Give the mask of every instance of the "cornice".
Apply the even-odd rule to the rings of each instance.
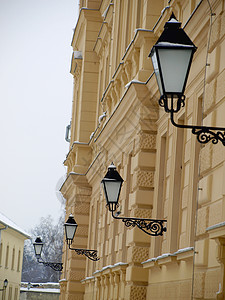
[[[148,91],[145,85],[145,83],[137,82],[134,81],[129,85],[124,94],[116,106],[113,112],[109,118],[105,122],[103,127],[94,140],[94,142],[96,142],[104,132],[104,136],[108,134],[110,134],[111,126],[111,119],[114,119],[113,124],[120,124],[121,121],[126,119],[125,116],[129,113],[129,109],[137,103],[137,101],[141,99],[141,94],[139,89],[144,87],[145,90]],[[122,107],[119,111],[118,108],[122,106]],[[116,123],[115,121],[115,116],[117,119]],[[116,125],[115,125],[113,126],[114,130]],[[136,97],[138,98],[136,101]],[[101,139],[102,141],[102,136]]]
[[[74,33],[72,39],[71,45],[73,48],[74,49],[80,50],[78,46],[79,42],[79,37],[81,36],[86,19],[88,21],[97,21],[101,22],[102,20],[99,10],[95,9],[81,8],[76,26],[74,30]]]

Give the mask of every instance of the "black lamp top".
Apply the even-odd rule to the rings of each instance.
[[[110,166],[109,165],[108,170],[104,178],[103,177],[103,181],[105,179],[109,179],[118,181],[122,182],[124,181],[116,169],[116,167],[113,163],[113,161]]]
[[[174,13],[172,13],[170,19],[165,23],[163,32],[157,41],[155,45],[156,46],[158,47],[167,45],[168,47],[185,46],[192,46],[195,52],[197,48],[185,32],[181,27],[181,22],[177,21],[176,17],[175,17]],[[149,55],[150,57],[152,54],[152,49]]]
[[[37,237],[35,241],[35,243],[42,243],[42,241],[40,237]]]
[[[77,225],[77,224],[72,214],[71,213],[68,219],[65,224],[73,225]]]

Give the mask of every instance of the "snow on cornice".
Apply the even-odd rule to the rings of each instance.
[[[132,80],[125,85],[125,88],[129,88],[132,83],[145,84],[147,83],[145,82],[140,81],[138,80],[134,79]]]
[[[16,224],[2,213],[0,211],[0,224],[4,224],[3,225],[12,229],[18,232],[23,235],[27,238],[31,238],[29,234],[22,229]]]
[[[175,255],[189,251],[195,250],[194,249],[194,247],[188,247],[180,249],[173,254]]]
[[[111,269],[118,266],[124,266],[129,265],[127,263],[119,262],[117,263],[116,263],[113,265],[104,266],[101,270],[98,270],[93,273],[93,275],[101,272],[107,269]]]
[[[155,262],[159,260],[167,257],[176,256],[181,253],[187,252],[189,251],[193,251],[194,248],[192,247],[188,247],[180,249],[179,250],[173,253],[166,253],[154,258],[149,259],[143,262],[141,262],[141,264],[145,264],[151,262]]]
[[[82,55],[82,51],[74,51],[73,53],[74,59],[83,59]]]

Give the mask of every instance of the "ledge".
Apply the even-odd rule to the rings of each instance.
[[[181,249],[173,253],[166,253],[154,258],[149,259],[141,263],[143,266],[143,268],[147,268],[160,267],[163,265],[164,265],[176,262],[189,260],[189,259],[193,258],[194,248],[192,247],[189,247]]]
[[[177,256],[177,260],[180,261],[178,260],[182,261],[181,260],[185,261],[193,258],[194,252],[194,248],[192,247],[188,247],[186,248],[180,249],[176,252],[173,254]]]
[[[168,255],[163,256],[163,254],[160,258],[159,257],[157,261],[159,266],[166,264],[172,263],[177,261],[177,257],[173,254],[168,253],[170,254]]]
[[[225,238],[225,222],[222,222],[211,226],[207,228],[206,229],[206,230],[209,234],[209,238],[214,239],[215,239],[220,237]]]
[[[93,276],[89,276],[91,277],[86,277],[85,279],[81,280],[81,283],[86,283],[87,282],[88,283],[95,279],[95,277]]]
[[[117,271],[126,269],[128,265],[127,263],[119,262],[113,265],[109,265],[104,267],[100,270],[95,271],[93,274],[95,277],[99,277],[99,276],[103,275],[103,273],[115,272]]]
[[[143,268],[148,268],[159,267],[158,263],[156,259],[157,258],[151,258],[153,259],[149,259],[146,261],[140,263],[143,265]]]

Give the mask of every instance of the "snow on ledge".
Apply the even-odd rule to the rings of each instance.
[[[206,231],[212,230],[218,228],[225,226],[225,222],[222,222],[211,226],[207,228],[206,227]]]
[[[163,254],[157,257],[156,260],[158,260],[168,257],[173,256],[175,255],[170,253],[166,253],[164,254]]]
[[[194,250],[194,248],[192,247],[187,247],[185,248],[179,249],[179,250],[171,254],[172,253],[166,253],[154,258],[149,259],[143,262],[141,262],[141,264],[145,264],[151,262],[155,262],[159,260],[164,258],[178,255],[178,254]]]
[[[157,260],[156,258],[153,258],[149,259],[143,262],[141,262],[141,264],[145,264],[149,262],[153,262]]]
[[[87,277],[84,279],[80,281],[82,282],[96,278],[93,276],[89,276],[91,277]]]
[[[132,83],[135,83],[144,84],[146,83],[138,80],[132,79],[134,80],[132,80],[125,85],[125,88],[129,88]]]
[[[124,266],[129,265],[127,263],[119,262],[113,265],[109,265],[104,267],[100,270],[95,271],[93,274],[93,275],[101,272],[105,270],[110,268],[111,269],[118,266]]]
[[[173,254],[175,255],[186,252],[194,250],[194,247],[185,247],[187,248],[180,249]]]

